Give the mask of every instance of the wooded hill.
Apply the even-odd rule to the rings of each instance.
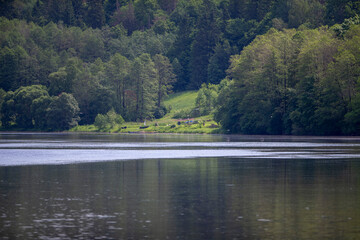
[[[92,124],[98,114],[106,114],[112,109],[126,121],[132,121],[163,117],[168,110],[163,103],[164,98],[169,92],[201,88],[194,111],[187,113],[197,115],[215,113],[215,118],[226,132],[260,134],[360,134],[358,89],[359,45],[358,16],[360,5],[358,1],[336,0],[136,0],[10,0],[0,2],[0,90],[2,126],[8,128],[12,127],[60,130],[70,128],[80,120],[80,124]],[[60,99],[66,108],[56,108]],[[67,116],[63,124],[56,125],[63,116]]]

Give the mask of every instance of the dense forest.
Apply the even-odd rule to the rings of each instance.
[[[212,114],[226,132],[250,134],[284,134],[319,135],[360,134],[360,31],[359,20],[360,1],[338,0],[9,0],[1,0],[0,5],[0,86],[1,121],[3,128],[58,130],[68,129],[77,124],[92,124],[97,116],[108,113],[115,119],[134,121],[163,117],[169,110],[162,102],[171,91],[199,90],[195,111],[185,114],[194,116]]]

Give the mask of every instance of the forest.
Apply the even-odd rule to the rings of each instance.
[[[195,109],[183,115],[193,117],[210,114],[220,125],[224,133],[260,134],[329,135],[360,135],[360,17],[360,1],[340,0],[8,0],[1,0],[0,5],[0,111],[2,129],[67,130],[78,124],[92,124],[103,116],[111,116],[114,122],[137,121],[162,118],[171,109],[163,103],[169,93],[189,90],[198,90]]]

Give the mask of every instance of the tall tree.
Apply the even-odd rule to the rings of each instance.
[[[110,87],[111,85],[115,91],[116,97],[116,101],[115,108],[116,106],[116,111],[122,115],[124,115],[126,110],[125,99],[125,92],[127,88],[127,85],[129,85],[128,80],[131,63],[127,58],[118,53],[113,55],[107,65],[106,70],[106,74],[108,78]]]
[[[197,25],[197,32],[195,33],[195,37],[191,47],[191,58],[190,63],[191,77],[189,85],[189,88],[195,89],[200,87],[202,83],[208,83],[208,76],[207,71],[209,63],[210,58],[213,54],[213,50],[220,37],[220,33],[219,28],[216,21],[217,17],[217,11],[214,2],[211,0],[204,0],[203,5],[200,11],[201,13],[198,20]]]
[[[122,7],[117,9],[113,15],[111,21],[112,25],[122,24],[123,26],[128,32],[130,34],[134,31],[138,29],[138,22],[135,15],[135,11],[133,1],[130,1],[128,4]]]
[[[325,6],[321,4],[318,0],[292,0],[288,2],[289,6],[288,21],[290,27],[299,27],[300,25],[305,23],[314,28],[319,26],[323,24],[325,11]]]
[[[135,0],[134,4],[135,14],[137,20],[140,24],[142,28],[148,28],[152,25],[155,15],[156,11],[159,7],[156,0]]]
[[[156,97],[156,84],[158,80],[156,71],[155,66],[149,54],[144,53],[140,56],[134,60],[130,76],[135,88],[136,103],[135,106],[135,117],[140,120],[144,120],[148,118],[152,118],[155,109]]]
[[[173,71],[173,68],[168,58],[162,55],[158,54],[153,57],[156,70],[157,70],[158,77],[157,96],[157,107],[159,108],[162,106],[163,100],[171,91],[173,87],[173,83],[176,81],[176,77]]]
[[[221,45],[221,43],[216,44],[215,51],[214,49],[214,54],[210,57],[209,61],[208,70],[208,81],[209,83],[218,84],[226,77],[226,71],[228,68],[230,64],[230,57],[232,52],[231,47],[228,41],[224,41]]]
[[[102,0],[88,0],[88,4],[87,21],[88,25],[93,28],[101,28],[105,23],[105,13],[103,5]]]

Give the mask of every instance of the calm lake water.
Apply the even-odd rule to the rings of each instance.
[[[329,138],[203,135],[125,135],[0,133],[0,239],[293,239],[360,239],[360,138]]]

